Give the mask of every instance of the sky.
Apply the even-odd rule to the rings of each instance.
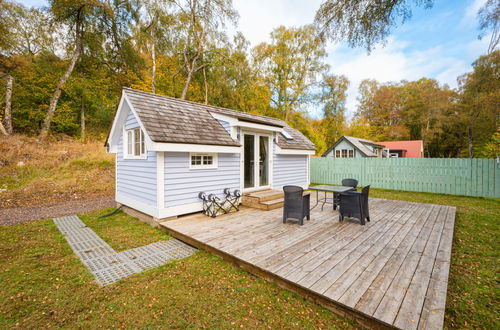
[[[325,60],[330,66],[330,72],[339,75],[345,75],[350,81],[347,100],[347,114],[350,118],[356,110],[359,83],[364,79],[374,79],[380,82],[393,82],[403,80],[416,80],[422,77],[437,79],[441,84],[447,84],[454,89],[457,85],[457,77],[472,70],[471,63],[486,52],[489,40],[488,36],[478,41],[478,22],[475,14],[487,0],[436,0],[432,9],[414,8],[412,18],[403,24],[393,29],[385,45],[378,45],[369,55],[364,49],[348,47],[344,44],[328,43],[326,49],[328,54]],[[312,23],[316,11],[323,0],[233,0],[233,4],[240,16],[236,31],[241,31],[253,46],[270,40],[270,31],[279,26],[299,26]],[[46,0],[25,0],[20,2],[28,6],[45,6]],[[316,119],[321,115],[321,108],[309,108],[309,114]]]

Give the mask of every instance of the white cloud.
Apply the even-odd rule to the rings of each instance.
[[[269,41],[270,32],[275,28],[282,25],[287,26],[298,26],[306,24],[310,24],[313,22],[315,13],[323,0],[313,0],[305,1],[297,0],[281,1],[259,0],[236,0],[232,3],[240,15],[237,31],[242,31],[245,36],[251,43],[253,47],[259,43]]]
[[[351,83],[348,92],[347,106],[350,117],[355,111],[357,106],[358,86],[363,79],[374,79],[382,83],[395,82],[402,80],[414,80],[424,77],[434,77],[441,83],[445,83],[455,88],[457,76],[470,70],[470,65],[461,59],[446,55],[446,50],[440,46],[418,51],[406,51],[408,43],[390,37],[385,48],[378,48],[369,55],[362,51],[348,51],[345,55],[346,49],[340,49],[332,54],[328,59],[333,73],[346,75]]]
[[[465,26],[476,26],[477,24],[477,14],[479,10],[487,1],[488,0],[473,0],[470,4],[465,10],[463,17],[460,23],[460,25]]]
[[[351,83],[348,92],[347,106],[349,117],[355,112],[357,105],[358,85],[364,79],[375,79],[380,82],[387,82],[405,80],[414,80],[423,77],[435,78],[455,88],[457,76],[470,70],[469,58],[477,58],[480,48],[484,51],[485,47],[482,41],[474,41],[466,45],[456,45],[458,52],[454,52],[457,56],[450,55],[450,49],[446,46],[430,47],[422,50],[410,50],[412,45],[409,41],[398,39],[390,36],[385,47],[377,47],[369,56],[364,49],[352,49],[331,43],[327,45],[328,58],[326,60],[334,74],[342,74],[347,76]],[[261,42],[269,41],[269,35],[272,30],[280,25],[291,26],[297,26],[311,23],[322,0],[306,1],[295,0],[291,1],[248,0],[235,0],[234,5],[240,15],[239,25],[237,30],[242,32],[253,46]],[[469,26],[475,24],[477,10],[484,4],[485,0],[474,0],[466,9],[462,24]],[[310,109],[311,115],[317,117],[321,109]],[[465,50],[466,54],[459,55]]]

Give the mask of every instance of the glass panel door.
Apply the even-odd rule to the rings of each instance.
[[[259,136],[259,174],[260,186],[267,186],[268,184],[268,175],[269,169],[268,162],[269,164],[268,149],[268,137],[266,136]]]
[[[255,165],[254,167],[255,161],[255,136],[253,135],[245,134],[244,137],[244,188],[253,188],[255,185]]]

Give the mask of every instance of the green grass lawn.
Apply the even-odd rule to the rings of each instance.
[[[144,273],[134,275],[110,286],[100,287],[94,282],[93,277],[74,254],[50,219],[0,228],[0,281],[2,288],[0,299],[0,327],[94,327],[218,327],[272,327],[323,327],[342,328],[356,326],[348,320],[338,317],[323,308],[273,284],[255,277],[218,258],[201,251],[186,259],[174,262]],[[457,211],[445,322],[446,328],[500,328],[498,279],[500,206],[500,200],[372,189],[371,196],[376,197],[457,206]],[[91,227],[116,250],[120,251],[158,241],[169,239],[168,235],[121,212],[100,221],[97,216],[109,210],[81,215],[82,220]]]
[[[0,281],[2,288],[0,298],[0,328],[20,327],[25,328],[64,327],[103,328],[156,328],[163,327],[256,328],[303,328],[307,327],[326,328],[344,328],[354,326],[349,320],[340,318],[325,309],[290,292],[249,274],[219,258],[201,251],[192,256],[122,280],[106,287],[100,287],[70,248],[51,220],[42,220],[34,222],[0,227]],[[104,210],[85,215],[80,218],[116,250],[123,250],[170,238],[167,234],[120,212],[109,218],[97,220],[97,216],[110,210]]]

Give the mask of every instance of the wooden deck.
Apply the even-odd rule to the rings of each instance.
[[[443,325],[455,214],[454,207],[370,198],[371,221],[364,226],[355,221],[338,222],[338,212],[332,210],[331,205],[326,205],[323,212],[318,206],[311,212],[311,220],[300,226],[294,223],[283,224],[281,219],[282,209],[267,211],[243,208],[240,212],[223,216],[213,219],[200,214],[183,217],[176,220],[163,222],[162,226],[177,238],[197,247],[221,256],[248,271],[315,300],[341,315],[348,315],[369,328],[394,327],[407,329],[426,328],[442,329]]]

